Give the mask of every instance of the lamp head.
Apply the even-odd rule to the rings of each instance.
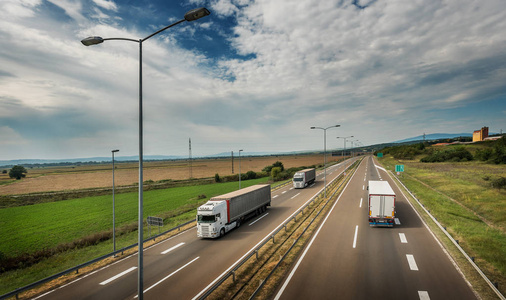
[[[210,11],[203,7],[195,9],[189,11],[184,15],[184,19],[187,21],[194,21],[203,17],[210,15]]]
[[[102,43],[104,41],[102,37],[96,36],[93,36],[86,38],[81,41],[82,44],[86,46],[94,45]]]

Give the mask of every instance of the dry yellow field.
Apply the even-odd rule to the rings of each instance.
[[[27,177],[8,184],[0,185],[0,195],[10,195],[43,192],[72,190],[90,188],[112,187],[112,164],[103,164],[101,165],[91,165],[67,167],[53,167],[28,169]],[[241,157],[241,174],[250,171],[258,172],[277,161],[281,161],[286,168],[305,166],[323,163],[323,155],[314,155],[267,156],[263,157]],[[189,165],[187,161],[157,161],[144,163],[144,181],[149,180],[157,181],[167,179],[178,180],[190,178]],[[232,162],[230,158],[221,158],[219,159],[198,159],[192,161],[192,178],[199,178],[213,177],[217,173],[221,176],[232,175]],[[115,182],[116,186],[132,185],[138,182],[138,163],[116,163]],[[234,175],[239,172],[239,158],[234,156]],[[0,182],[10,180],[7,174],[0,174]],[[327,155],[328,162],[336,161],[341,157],[334,157]]]

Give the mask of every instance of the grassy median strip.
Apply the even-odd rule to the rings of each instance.
[[[502,294],[506,294],[506,235],[504,231],[504,224],[506,209],[506,199],[504,191],[488,188],[482,184],[477,176],[487,176],[480,172],[478,163],[466,163],[467,168],[459,162],[457,168],[447,163],[440,165],[433,163],[420,166],[418,162],[408,161],[399,162],[387,157],[379,160],[387,169],[392,170],[395,164],[404,164],[407,172],[399,178],[430,212],[447,230],[466,252],[471,257],[475,257],[475,262],[493,283],[497,283]],[[456,261],[466,277],[483,299],[496,299],[495,295],[453,244],[439,229],[418,205],[412,201],[415,207],[438,237],[445,247]],[[496,170],[496,168],[485,165],[485,170]]]

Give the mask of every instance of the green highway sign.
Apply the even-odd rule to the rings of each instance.
[[[404,165],[395,165],[395,172],[404,172]]]
[[[377,153],[377,157],[379,158],[383,157],[383,153]]]

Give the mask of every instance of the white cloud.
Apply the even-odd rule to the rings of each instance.
[[[329,147],[341,147],[343,142],[334,136],[354,135],[365,144],[393,141],[417,134],[446,131],[440,127],[464,128],[469,125],[468,115],[445,121],[450,109],[464,109],[477,103],[505,97],[506,57],[504,53],[506,25],[506,4],[502,1],[375,1],[362,10],[347,1],[259,1],[218,0],[210,2],[211,16],[201,22],[182,25],[143,44],[145,154],[186,154],[188,137],[192,138],[195,153],[209,154],[243,148],[248,151],[286,151],[321,148],[321,135],[308,127],[341,124],[329,137]],[[48,16],[39,2],[0,2],[0,35],[11,42],[0,47],[0,131],[11,139],[29,142],[32,149],[46,149],[30,156],[54,155],[55,157],[94,156],[120,146],[122,155],[133,155],[137,153],[138,43],[122,41],[107,41],[100,45],[85,47],[78,41],[92,35],[135,38],[147,35],[132,24],[121,25],[120,7],[111,1],[95,1],[96,6],[84,7],[79,1],[50,1],[63,9],[71,21]],[[196,39],[203,32],[205,41],[219,47],[219,36],[225,36],[231,47],[214,56],[183,48],[181,37]],[[491,129],[504,119],[499,120],[474,118],[476,122],[490,122]],[[149,22],[139,28],[158,29],[156,22]],[[17,153],[9,150],[1,158],[16,158]],[[26,116],[26,123],[17,122],[14,117]],[[224,29],[223,20],[235,27]],[[194,0],[189,3],[201,5],[205,2]],[[119,24],[103,24],[113,19]],[[503,106],[496,111],[504,112]]]
[[[66,14],[77,22],[77,23],[82,24],[87,22],[87,20],[82,14],[82,2],[79,0],[46,0],[48,1],[64,10]]]
[[[28,141],[21,137],[22,136],[13,129],[7,126],[0,126],[0,146],[4,147],[7,146],[22,146],[28,144]]]
[[[23,1],[15,0],[3,0],[0,4],[0,13],[3,17],[8,19],[24,17],[30,17],[34,16],[34,8],[41,3],[41,0],[21,0]]]
[[[117,11],[117,6],[114,1],[102,0],[93,0],[94,3],[99,6],[103,8],[108,10]]]

